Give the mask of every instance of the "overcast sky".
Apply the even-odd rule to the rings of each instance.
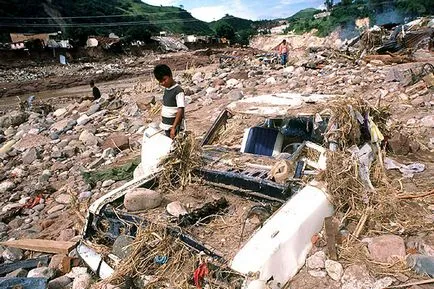
[[[322,0],[239,0],[141,0],[144,2],[152,5],[175,6],[183,5],[184,9],[190,12],[196,18],[208,22],[219,19],[226,14],[253,20],[266,19],[284,18],[288,17],[302,9],[311,7],[318,8],[325,2]]]

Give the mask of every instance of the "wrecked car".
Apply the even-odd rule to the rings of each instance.
[[[122,257],[112,253],[102,253],[95,249],[99,243],[110,248],[120,238],[127,236],[135,237],[139,229],[157,223],[165,228],[166,233],[183,244],[194,254],[206,257],[206,270],[198,263],[191,281],[192,285],[200,286],[209,283],[215,288],[265,288],[267,282],[284,285],[303,265],[311,246],[311,237],[321,230],[324,218],[333,215],[333,209],[321,184],[313,182],[306,184],[301,181],[302,177],[324,169],[326,164],[325,148],[319,145],[324,142],[324,135],[329,119],[327,115],[311,114],[294,116],[282,115],[274,117],[256,117],[252,127],[242,127],[237,120],[243,119],[243,115],[236,115],[232,110],[224,109],[201,140],[201,165],[192,172],[196,181],[186,186],[183,191],[165,193],[160,205],[148,210],[132,212],[126,208],[126,193],[139,188],[160,191],[162,184],[158,183],[158,176],[165,172],[160,163],[172,148],[172,140],[151,127],[146,130],[143,137],[141,161],[133,179],[97,200],[90,206],[81,242],[76,251],[92,270],[103,279],[109,278],[114,272]],[[230,140],[224,136],[230,125],[238,130],[237,139]],[[171,203],[182,204],[181,212],[173,213],[168,209]],[[161,265],[167,260],[167,256],[156,256],[155,262]],[[198,282],[201,272],[206,272],[202,281]]]

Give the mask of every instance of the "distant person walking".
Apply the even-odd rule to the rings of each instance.
[[[91,80],[90,83],[90,87],[92,88],[93,96],[94,100],[96,100],[100,98],[101,96],[100,90],[96,87],[93,80]]]
[[[289,49],[288,45],[286,41],[286,39],[285,38],[279,46],[279,52],[281,59],[281,63],[282,65],[286,65],[288,57],[288,53]]]

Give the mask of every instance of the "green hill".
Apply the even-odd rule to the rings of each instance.
[[[27,0],[0,0],[0,33],[4,41],[10,32],[51,32],[61,30],[69,37],[78,38],[93,34],[102,35],[107,35],[111,32],[121,36],[128,36],[132,35],[141,38],[145,38],[152,34],[156,34],[160,31],[166,31],[174,33],[179,33],[205,35],[213,34],[207,23],[196,19],[188,12],[178,7],[166,7],[149,5],[138,0],[45,0],[41,1]]]
[[[209,26],[215,31],[218,26],[222,23],[226,23],[233,27],[236,32],[243,30],[253,29],[254,27],[254,21],[237,17],[232,16],[227,14],[222,18],[216,21],[209,22]]]
[[[321,10],[313,8],[308,8],[301,10],[296,13],[290,17],[287,18],[288,21],[293,22],[291,21],[296,21],[302,19],[313,19],[313,16],[316,14],[321,12]]]

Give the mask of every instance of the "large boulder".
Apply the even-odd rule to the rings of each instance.
[[[21,111],[13,111],[7,115],[0,117],[0,127],[4,127],[6,128],[10,126],[18,126],[28,120],[29,114]]]
[[[120,150],[124,150],[129,148],[129,137],[123,133],[113,133],[105,140],[102,146],[103,150],[104,149],[112,148],[115,149],[119,148]]]
[[[142,188],[138,188],[128,192],[125,196],[124,200],[124,204],[125,208],[129,211],[139,211],[151,209],[158,207],[162,201],[162,197],[160,193],[153,190]]]
[[[89,146],[96,146],[98,143],[98,138],[92,133],[87,130],[85,130],[80,134],[79,139],[84,145]]]

